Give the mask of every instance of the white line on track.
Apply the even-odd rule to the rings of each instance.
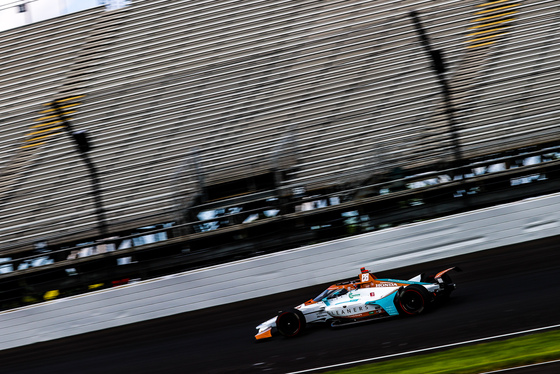
[[[454,343],[447,344],[439,346],[432,347],[399,353],[389,355],[381,356],[336,364],[288,373],[289,374],[294,374],[307,373],[315,371],[335,368],[343,366],[351,365],[386,359],[391,358],[425,352],[475,343],[491,340],[507,337],[525,334],[549,329],[560,328],[560,323],[555,325],[526,330],[504,334]]]
[[[560,363],[560,360],[552,360],[554,361],[549,361],[545,362],[532,364],[509,368],[494,371],[482,373],[479,374],[489,374],[500,373],[508,371],[512,371],[514,370],[532,367],[544,365],[554,363]]]

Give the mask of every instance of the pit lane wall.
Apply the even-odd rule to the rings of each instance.
[[[380,271],[557,235],[560,224],[560,193],[490,208],[356,236],[349,238],[305,247],[208,268],[201,269],[64,299],[55,300],[29,307],[20,308],[0,313],[0,350],[123,325],[272,294],[288,290],[336,281],[356,276],[356,272],[362,265],[373,271]]]

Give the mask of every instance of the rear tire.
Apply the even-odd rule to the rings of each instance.
[[[296,309],[291,309],[291,310],[280,312],[276,320],[276,325],[278,332],[282,335],[286,337],[294,337],[300,335],[306,327],[306,322],[305,317],[302,312]]]
[[[396,304],[399,314],[410,316],[417,315],[429,309],[430,305],[433,301],[433,297],[423,286],[412,284],[403,289],[400,293],[396,302]]]

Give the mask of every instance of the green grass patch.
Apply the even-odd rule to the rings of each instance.
[[[440,374],[473,374],[512,367],[560,359],[560,329],[548,332],[540,333],[504,340],[473,345],[451,349],[441,352],[426,354],[363,365],[351,368],[328,372],[339,374],[363,374],[367,373],[384,374],[417,374],[421,373]]]

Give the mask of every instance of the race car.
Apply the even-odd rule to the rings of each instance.
[[[435,305],[437,301],[448,298],[456,287],[448,274],[451,270],[462,271],[457,267],[452,267],[432,275],[420,274],[408,280],[384,279],[378,279],[368,270],[361,268],[360,277],[356,280],[339,283],[330,286],[316,297],[291,309],[279,312],[277,316],[266,321],[257,326],[256,340],[268,339],[277,333],[285,337],[295,337],[302,333],[308,324],[325,323],[333,327],[343,326],[365,322],[375,319],[392,317],[401,315],[408,316],[416,315],[428,310]]]

